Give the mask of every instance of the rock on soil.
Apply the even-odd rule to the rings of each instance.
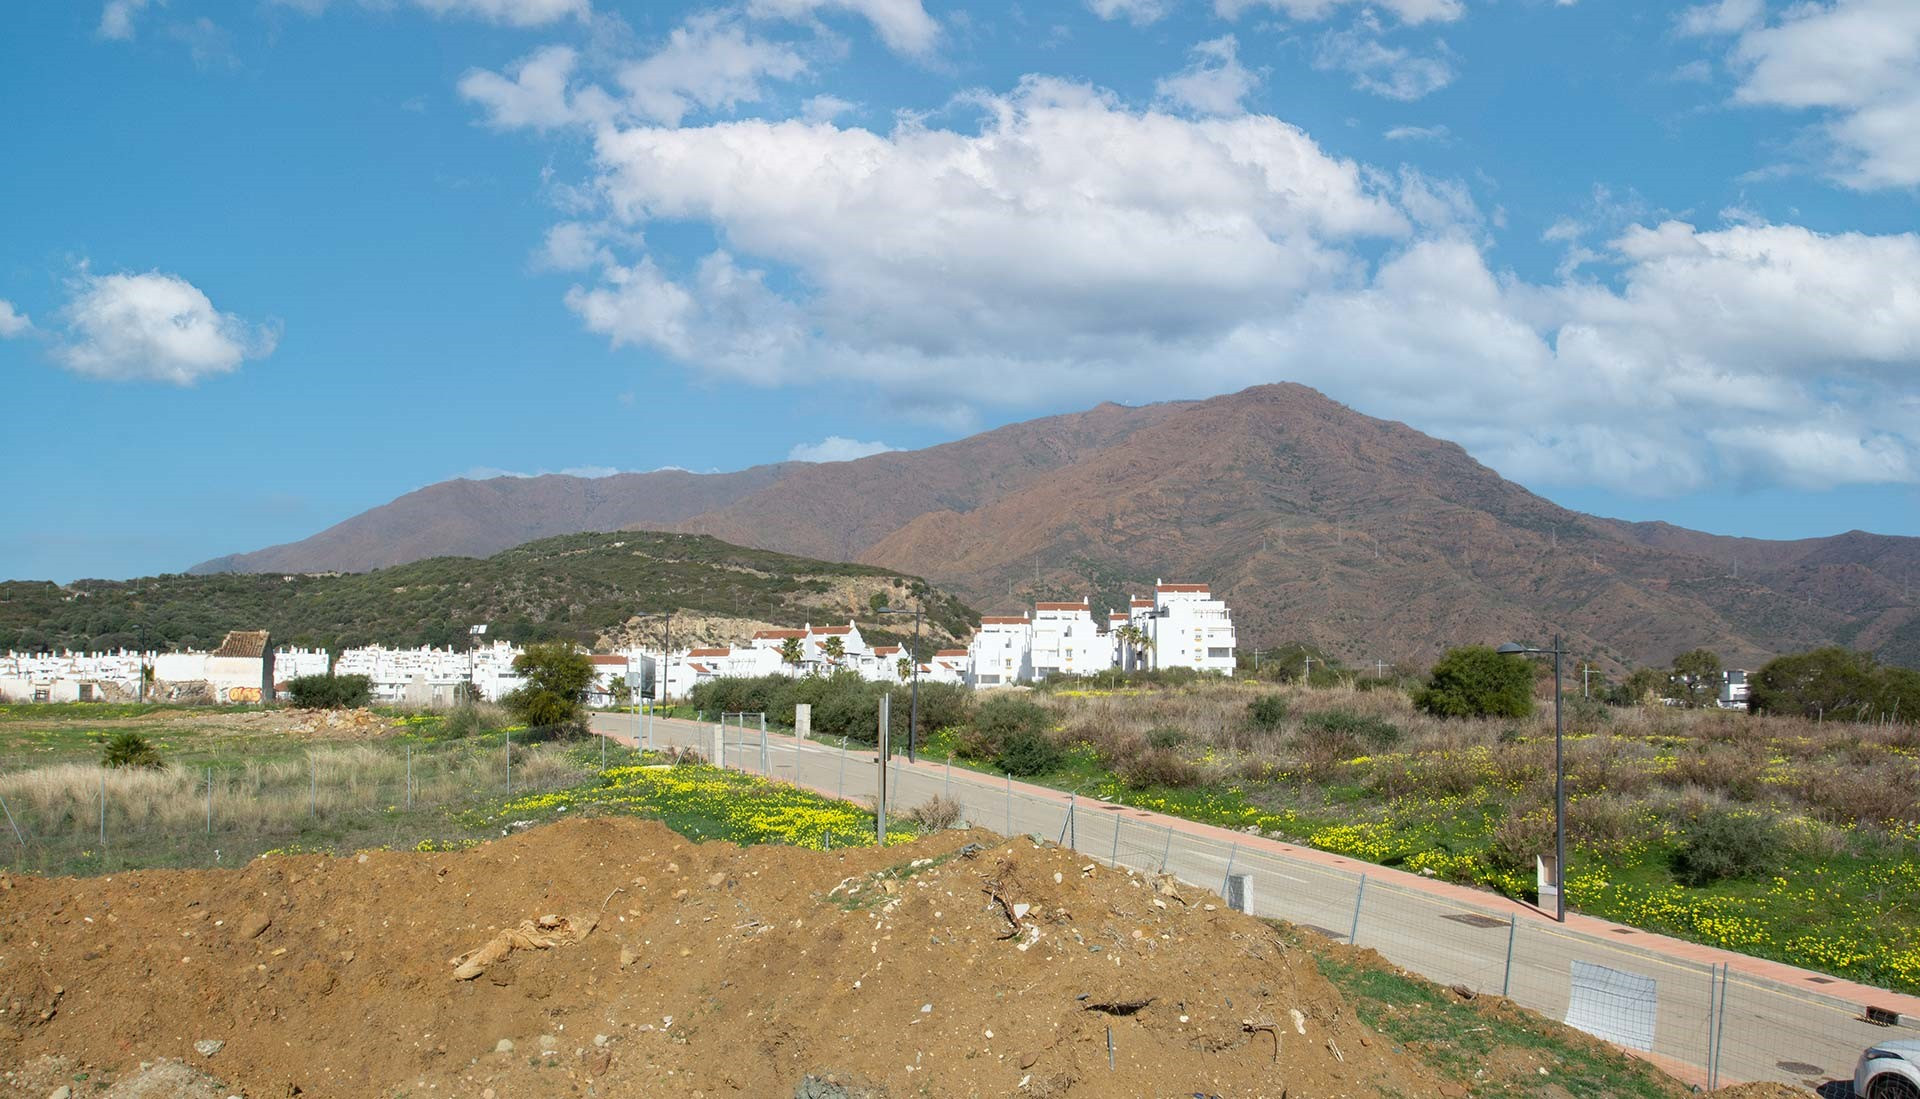
[[[16,878],[0,921],[0,1066],[62,1057],[76,1069],[130,1080],[143,1060],[217,1064],[230,1087],[249,1096],[498,1095],[966,1096],[1177,1095],[1359,1097],[1440,1094],[1430,1070],[1367,1031],[1305,953],[1287,949],[1270,928],[1194,891],[1170,897],[1145,878],[1096,866],[1054,846],[951,831],[900,848],[832,851],[690,843],[656,823],[598,818],[554,824],[459,853],[374,852],[360,858],[278,857],[223,871],[151,871],[97,879]],[[598,915],[584,940],[547,949],[516,950],[474,981],[455,981],[453,962],[506,929],[556,913]],[[195,1057],[193,1042],[211,1033],[227,1036],[214,1062]],[[58,1079],[34,1093],[14,1089],[10,1075],[0,1095],[44,1099]]]

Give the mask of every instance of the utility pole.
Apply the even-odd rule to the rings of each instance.
[[[1305,657],[1305,670],[1303,674],[1303,685],[1310,685],[1310,677],[1312,660],[1310,656]]]
[[[1583,699],[1590,698],[1588,683],[1588,678],[1592,669],[1590,665],[1583,663],[1582,669],[1583,689]]]
[[[917,601],[914,610],[882,608],[881,614],[900,614],[913,613],[915,621],[914,645],[910,653],[912,676],[908,754],[910,762],[916,761],[917,736],[917,702],[921,660],[917,652],[921,641],[924,606],[923,602]]]
[[[475,624],[469,626],[469,646],[468,650],[469,660],[469,682],[468,701],[470,705],[475,701],[477,692],[474,651],[477,639],[485,635],[488,628],[486,624]]]
[[[876,805],[876,828],[877,846],[884,847],[886,839],[886,817],[888,796],[887,779],[887,766],[889,750],[889,723],[890,695],[883,693],[879,698],[877,748],[878,779]]]
[[[1384,678],[1384,672],[1385,662],[1377,659],[1376,662],[1376,678]]]

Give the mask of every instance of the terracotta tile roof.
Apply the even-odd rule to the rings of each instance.
[[[1150,599],[1140,598],[1133,598],[1131,601],[1131,606],[1139,608],[1151,607],[1154,605],[1154,601]]]
[[[709,674],[710,670],[707,666],[697,663],[690,663],[690,667],[698,674]]]
[[[263,656],[269,642],[269,631],[230,631],[225,636],[221,644],[211,655],[215,657],[250,658],[259,658]]]
[[[689,651],[689,657],[722,657],[730,655],[730,648],[724,647],[698,648]]]
[[[1128,620],[1130,616],[1125,612],[1112,612],[1109,616],[1109,621],[1123,621]]]
[[[780,629],[756,631],[753,636],[753,640],[772,639],[804,639],[807,635],[806,630]]]
[[[936,657],[956,657],[963,658],[968,656],[969,650],[962,648],[958,649],[952,649],[940,650],[935,653]]]
[[[982,625],[1027,625],[1031,622],[1025,615],[1019,616],[986,616],[981,619]]]
[[[888,656],[900,652],[902,647],[899,645],[888,645],[884,646],[877,646],[872,650],[876,656]]]
[[[590,659],[595,666],[621,666],[629,664],[629,660],[626,656],[601,654],[591,654]]]
[[[1157,586],[1156,591],[1161,592],[1186,592],[1209,593],[1209,585],[1205,584],[1183,583],[1162,583]]]

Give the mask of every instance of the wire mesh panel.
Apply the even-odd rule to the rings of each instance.
[[[1575,960],[1570,963],[1569,1005],[1564,1020],[1568,1025],[1609,1042],[1629,1048],[1652,1053],[1658,1000],[1658,982],[1651,977]]]

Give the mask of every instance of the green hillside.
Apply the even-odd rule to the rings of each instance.
[[[230,628],[269,629],[278,643],[335,648],[377,643],[399,646],[464,644],[469,623],[490,623],[490,636],[520,641],[566,638],[589,644],[619,640],[633,616],[671,611],[689,618],[734,618],[795,626],[858,619],[868,639],[897,640],[911,633],[911,618],[879,616],[877,606],[908,607],[923,593],[928,610],[930,643],[966,635],[979,616],[961,602],[918,579],[875,567],[827,562],[735,546],[707,536],[637,532],[572,534],[531,542],[484,559],[444,557],[356,574],[171,574],[125,581],[0,582],[0,650],[111,649],[137,645],[136,625],[145,627],[149,643],[172,649],[213,647]]]

